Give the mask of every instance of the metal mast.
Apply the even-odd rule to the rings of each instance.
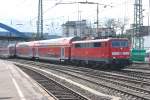
[[[37,34],[36,38],[39,39],[43,39],[43,7],[42,0],[39,0],[38,5],[38,15],[37,28]]]
[[[142,0],[135,0],[134,9],[134,27],[133,25],[134,28],[133,33],[134,31],[133,37],[133,41],[132,39],[133,44],[133,48],[138,49],[143,49],[144,47],[144,39],[141,34],[140,28],[141,28],[142,25],[143,27],[143,13],[142,4]]]

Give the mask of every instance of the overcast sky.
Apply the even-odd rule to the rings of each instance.
[[[60,31],[60,25],[66,21],[71,20],[87,19],[87,20],[92,22],[93,24],[95,20],[96,22],[96,5],[79,4],[65,5],[56,5],[58,6],[54,5],[59,2],[59,3],[68,2],[74,2],[87,1],[85,0],[43,0],[44,12],[44,30],[45,32],[49,31],[54,32]],[[1,0],[0,7],[0,22],[10,25],[13,27],[14,27],[21,31],[36,31],[37,12],[38,0]],[[87,0],[93,2],[98,2],[101,4],[111,5],[112,7],[107,6],[105,9],[104,6],[99,6],[99,20],[102,24],[104,20],[104,19],[111,18],[125,18],[129,19],[129,24],[133,23],[133,16],[134,12],[133,8],[134,0]],[[148,13],[148,8],[149,0],[143,0],[143,9],[145,9],[144,13],[143,11],[144,19],[144,24],[147,25]]]

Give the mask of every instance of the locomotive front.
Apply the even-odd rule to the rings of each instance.
[[[110,62],[111,64],[117,66],[115,65],[119,65],[119,67],[123,67],[129,65],[130,63],[130,48],[129,41],[126,39],[111,39],[109,43],[110,45],[110,51],[109,49],[110,53],[109,51],[110,57]]]

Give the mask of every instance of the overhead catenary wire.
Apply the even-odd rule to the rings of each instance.
[[[62,2],[62,0],[55,0],[57,1],[53,6],[49,8],[44,11],[43,10],[43,14],[44,14],[51,10],[57,6],[57,4]],[[35,17],[31,19],[30,18],[30,23],[37,19],[37,16]],[[121,4],[116,4],[118,5],[113,5],[113,8],[120,5]],[[107,10],[108,10],[108,8],[106,9],[105,10],[100,13],[102,13]],[[21,2],[25,1],[24,2],[28,0],[24,0]],[[112,9],[111,7],[110,10]],[[48,1],[49,0],[47,0],[47,1]],[[127,2],[127,1],[126,0],[126,2]],[[123,3],[122,2],[122,4],[123,4]]]

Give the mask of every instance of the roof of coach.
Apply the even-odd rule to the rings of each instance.
[[[34,42],[32,41],[30,42],[20,42],[16,44],[16,47],[21,46],[33,46],[34,44]]]
[[[87,40],[75,41],[72,43],[85,43],[98,42],[106,42],[112,40],[129,40],[126,38],[109,38],[105,39],[99,39],[91,40]]]
[[[75,37],[67,37],[63,38],[60,38],[47,40],[43,40],[39,41],[36,43],[34,44],[37,45],[70,45],[71,42],[77,40],[79,40],[79,38]]]

